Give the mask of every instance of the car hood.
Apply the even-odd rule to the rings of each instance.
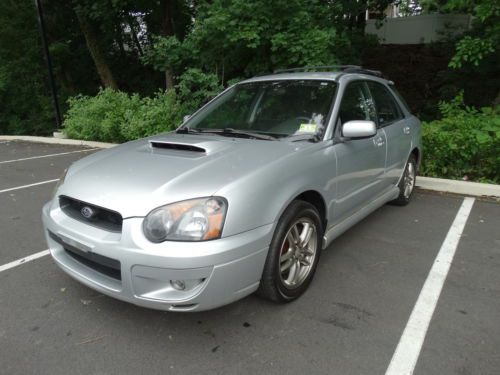
[[[107,150],[101,151],[78,161],[72,165],[58,193],[89,203],[119,212],[124,217],[145,216],[154,208],[170,203],[198,197],[211,196],[223,187],[260,169],[292,155],[311,144],[307,142],[296,143],[223,137],[216,135],[198,135],[169,133],[124,144]]]

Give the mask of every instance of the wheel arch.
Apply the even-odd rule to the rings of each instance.
[[[410,155],[414,155],[416,159],[417,163],[417,170],[419,170],[421,163],[421,152],[419,148],[418,147],[414,147],[411,152]]]
[[[301,193],[295,197],[292,201],[301,200],[309,203],[313,205],[317,209],[320,216],[322,222],[323,230],[325,230],[327,226],[327,207],[324,199],[322,195],[318,191],[314,190],[308,190]]]

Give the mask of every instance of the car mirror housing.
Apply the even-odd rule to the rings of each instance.
[[[346,122],[342,126],[342,135],[344,138],[357,139],[373,137],[377,133],[376,124],[372,121],[356,120]]]

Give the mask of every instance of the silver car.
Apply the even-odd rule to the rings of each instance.
[[[195,113],[175,131],[131,142],[93,154],[74,163],[60,181],[54,197],[42,210],[46,237],[53,259],[69,276],[102,293],[140,306],[171,311],[202,311],[230,303],[255,292],[273,301],[288,302],[300,296],[310,284],[321,254],[337,236],[379,207],[389,202],[404,206],[410,201],[421,156],[420,124],[390,82],[375,72],[356,67],[345,67],[333,72],[305,72],[287,71],[246,80],[229,88]]]

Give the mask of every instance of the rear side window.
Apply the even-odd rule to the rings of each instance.
[[[408,113],[411,113],[410,107],[404,98],[396,88],[394,85],[390,85],[391,91],[394,93]]]
[[[403,115],[400,109],[393,96],[385,86],[379,83],[375,82],[368,82],[368,86],[375,102],[377,113],[377,118],[379,126],[383,126],[394,122],[399,120],[403,118]]]
[[[339,111],[339,120],[341,124],[354,120],[368,120],[375,121],[375,113],[370,95],[367,91],[365,83],[361,81],[349,83],[345,90]]]

